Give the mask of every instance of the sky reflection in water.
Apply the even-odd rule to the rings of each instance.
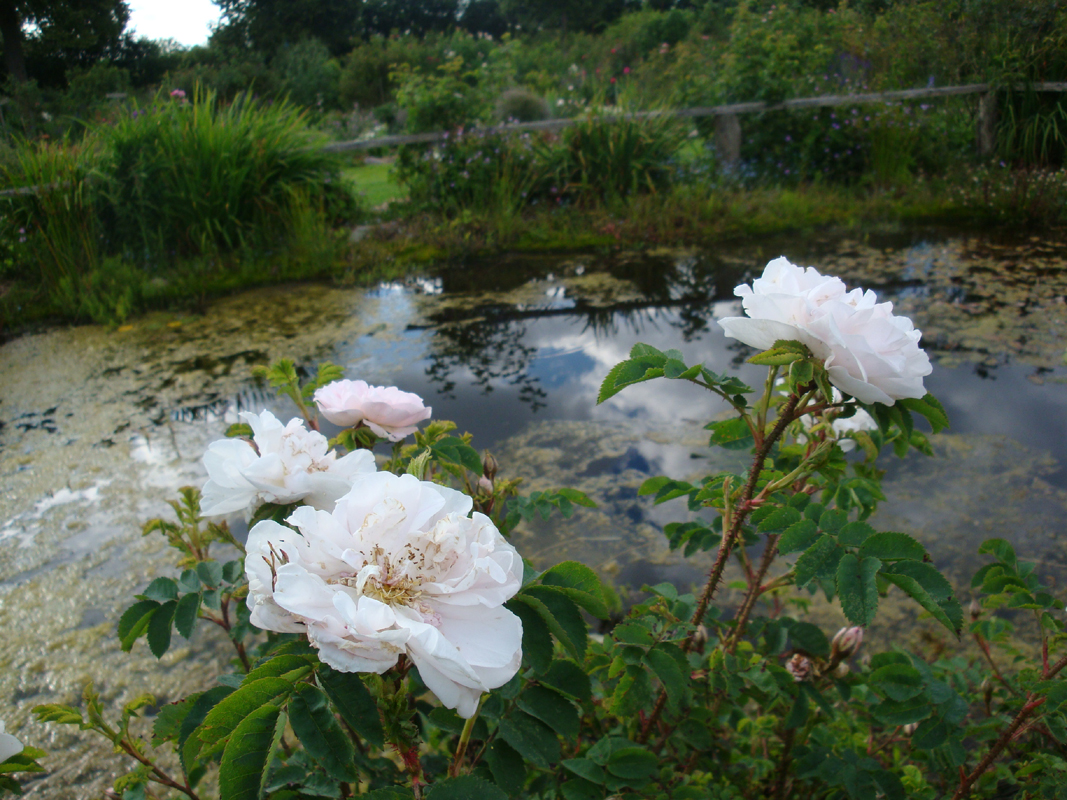
[[[536,525],[526,545],[547,559],[560,552],[615,569],[636,581],[691,575],[664,551],[660,526],[686,513],[681,502],[655,509],[635,491],[645,477],[660,474],[692,479],[704,471],[741,466],[737,455],[709,451],[701,426],[727,409],[711,395],[693,386],[663,380],[631,387],[599,407],[594,401],[602,378],[638,342],[682,350],[688,363],[702,362],[716,372],[731,372],[757,387],[766,371],[743,363],[750,350],[724,336],[715,319],[741,312],[731,293],[751,258],[734,259],[651,259],[622,265],[540,261],[509,272],[508,286],[494,285],[493,274],[475,268],[459,282],[448,274],[430,285],[430,293],[395,286],[379,289],[381,321],[404,331],[386,343],[371,335],[342,347],[335,356],[350,376],[396,385],[424,396],[437,418],[451,419],[474,435],[474,446],[505,454],[505,471],[531,478],[530,489],[576,484],[600,501],[601,509],[573,522]],[[1058,534],[1067,515],[1065,459],[1067,391],[1064,368],[1020,363],[1009,353],[991,357],[988,350],[953,358],[957,366],[937,365],[926,386],[944,403],[952,423],[951,433],[934,441],[939,459],[910,456],[905,467],[886,455],[888,501],[874,522],[881,528],[908,530],[921,538],[938,561],[965,572],[975,561],[968,555],[990,535],[1005,536],[1056,571],[1064,561]],[[969,302],[968,290],[956,281],[937,287],[935,246],[922,242],[884,255],[900,265],[899,280],[873,284],[882,297],[923,312]],[[605,287],[592,301],[567,280],[587,278],[598,269],[616,281],[617,303]]]

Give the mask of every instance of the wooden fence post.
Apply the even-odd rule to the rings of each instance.
[[[990,156],[996,151],[996,130],[997,116],[996,97],[994,92],[990,91],[980,95],[977,123],[977,148],[980,156]]]
[[[724,166],[735,166],[740,159],[741,135],[741,128],[737,114],[720,114],[715,117],[714,136],[715,146],[719,159]]]

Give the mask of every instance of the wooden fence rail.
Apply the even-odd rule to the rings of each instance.
[[[932,87],[871,93],[822,96],[792,99],[774,103],[760,101],[662,111],[636,112],[605,117],[609,119],[638,119],[668,116],[683,118],[716,117],[716,145],[721,157],[729,163],[738,160],[741,140],[739,115],[767,111],[892,102],[927,98],[981,94],[977,135],[979,150],[985,156],[995,148],[995,104],[993,100],[994,87],[986,83],[944,87]],[[410,144],[446,141],[451,134],[445,130],[419,134],[382,137],[375,139],[338,142],[325,146],[328,151],[361,150]],[[559,130],[575,123],[577,119],[560,119],[535,122],[510,124],[473,129],[485,133],[524,131]],[[1067,92],[1067,82],[1031,84],[1029,89],[1040,92]],[[1027,88],[1020,84],[1019,91]]]
[[[628,120],[667,117],[688,118],[715,117],[715,143],[720,158],[728,164],[739,160],[741,141],[739,115],[757,112],[891,102],[929,98],[978,94],[980,98],[976,135],[979,154],[990,155],[995,148],[996,109],[995,102],[995,87],[987,83],[899,90],[872,93],[835,95],[791,99],[776,103],[759,101],[683,109],[625,113],[604,117],[610,119]],[[445,130],[418,134],[392,136],[332,143],[323,147],[325,151],[339,152],[393,147],[408,144],[442,142],[454,134]],[[578,119],[568,118],[469,129],[484,134],[510,132],[559,130],[575,123]],[[1067,82],[1046,82],[1019,86],[1015,89],[1041,92],[1067,92]],[[1,198],[35,193],[40,187],[28,186],[0,191]]]

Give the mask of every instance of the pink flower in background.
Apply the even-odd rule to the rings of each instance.
[[[424,405],[422,398],[415,394],[402,391],[395,387],[370,386],[364,381],[339,380],[322,387],[315,392],[314,399],[321,413],[332,423],[344,427],[353,427],[363,422],[376,434],[392,441],[399,441],[415,431],[419,422],[430,418],[433,409]]]
[[[628,75],[631,71],[630,67],[626,67],[623,69],[623,73]]]
[[[182,99],[186,98],[186,94],[183,90],[179,89],[175,89],[170,92],[170,97],[177,99]]]
[[[467,719],[475,714],[481,694],[509,682],[521,664],[522,622],[503,605],[521,588],[523,561],[486,515],[472,511],[473,500],[461,492],[410,476],[380,472],[357,479],[332,513],[301,507],[286,521],[300,532],[272,521],[259,522],[249,533],[245,566],[249,582],[250,623],[267,630],[306,634],[323,662],[340,671],[384,673],[405,653],[417,667],[423,683],[448,707]]]
[[[909,319],[892,314],[892,303],[878,303],[874,291],[858,289],[847,291],[841,279],[822,275],[813,268],[800,268],[782,257],[768,263],[761,278],[735,288],[735,295],[741,298],[747,317],[731,317],[719,321],[727,335],[759,349],[770,349],[776,340],[796,340],[806,345],[815,357],[824,361],[831,383],[864,403],[894,404],[897,399],[924,397],[923,377],[933,371],[929,358],[918,345],[921,335]]]

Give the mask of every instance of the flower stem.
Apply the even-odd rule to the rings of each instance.
[[[969,795],[974,783],[986,772],[1003,750],[1007,747],[1014,735],[1022,726],[1029,716],[1046,701],[1044,697],[1030,700],[1025,704],[1010,724],[1001,734],[986,755],[970,774],[962,778],[960,785],[951,800],[962,800]]]
[[[479,698],[479,702],[474,714],[465,722],[449,772],[449,777],[458,777],[462,768],[467,747],[485,695],[484,694]]]

